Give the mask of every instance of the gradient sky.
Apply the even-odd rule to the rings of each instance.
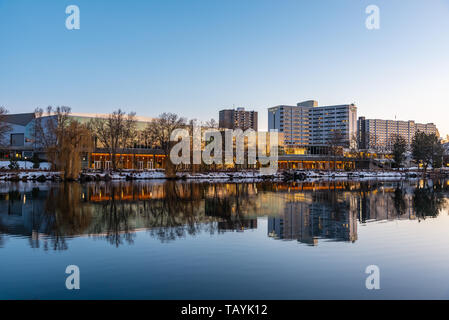
[[[8,108],[11,113],[25,112],[50,105],[69,105],[74,112],[106,113],[119,108],[145,116],[155,116],[166,111],[174,112],[186,117],[204,120],[214,117],[218,120],[218,109],[242,106],[259,111],[259,129],[267,129],[267,107],[282,104],[292,104],[309,99],[317,99],[320,105],[357,103],[358,115],[373,118],[411,120],[436,123],[443,136],[449,133],[449,0],[318,0],[314,1],[288,0],[177,0],[140,1],[64,0],[0,0],[0,104]],[[370,31],[365,28],[365,7],[371,4],[380,6],[381,30]],[[69,31],[65,27],[65,7],[72,4],[78,5],[81,12],[81,29]]]

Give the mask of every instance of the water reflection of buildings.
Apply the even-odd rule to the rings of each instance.
[[[364,194],[357,198],[357,209],[359,213],[359,220],[363,223],[373,221],[396,220],[412,220],[416,219],[415,209],[413,205],[414,189],[409,186],[399,188],[396,186],[388,184]]]
[[[0,193],[0,231],[6,231],[9,233],[19,235],[32,235],[32,231],[39,232],[45,230],[50,222],[36,218],[42,213],[48,196],[48,188],[42,188],[40,189],[23,187],[25,188],[9,190]]]
[[[169,241],[206,232],[211,234],[232,231],[244,231],[258,228],[258,217],[268,217],[268,235],[276,239],[295,240],[311,245],[317,245],[319,240],[342,241],[352,242],[357,240],[357,223],[383,220],[418,219],[437,216],[442,206],[449,185],[428,187],[397,183],[360,182],[312,183],[308,182],[295,184],[278,183],[179,183],[171,181],[163,183],[157,182],[138,182],[74,184],[7,183],[0,185],[0,247],[2,243],[2,234],[7,234],[27,237],[32,247],[39,247],[42,239],[57,249],[67,249],[66,237],[85,236],[100,237],[117,246],[125,242],[132,243],[136,231],[145,230],[152,236],[162,241]]]
[[[280,214],[280,217],[272,217],[268,218],[268,235],[273,238],[285,240],[295,240],[312,246],[318,245],[318,239],[330,239],[334,241],[350,241],[354,242],[357,238],[357,212],[353,210],[347,210],[345,203],[338,203],[335,208],[330,204],[319,202],[305,201],[303,202],[287,202],[285,206],[284,212]]]
[[[247,212],[247,208],[251,206],[254,208],[254,203],[250,203],[255,199],[252,197],[248,197],[247,192],[244,196],[241,194],[239,195],[245,199],[241,198],[235,194],[232,196],[227,195],[227,196],[216,197],[214,196],[206,198],[204,203],[205,213],[208,217],[213,217],[220,220],[217,225],[218,231],[222,232],[229,231],[239,231],[239,232],[250,229],[257,229],[257,217],[254,217],[254,213]]]
[[[357,223],[368,223],[378,221],[424,219],[428,217],[436,217],[444,205],[449,182],[425,185],[421,183],[397,182],[320,182],[318,183],[300,183],[281,187],[277,192],[284,192],[285,206],[278,216],[268,217],[268,236],[276,239],[289,240],[294,240],[314,246],[318,244],[319,239],[338,241],[354,242],[358,239],[357,228]]]

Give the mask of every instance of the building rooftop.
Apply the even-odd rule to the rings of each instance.
[[[8,123],[17,125],[26,126],[29,122],[33,120],[35,116],[34,112],[32,113],[28,113],[12,114],[8,114],[4,115],[4,121]]]
[[[28,113],[8,114],[4,115],[4,121],[8,123],[24,126],[26,125],[35,118],[35,114],[34,112]],[[82,118],[97,118],[95,117],[107,119],[110,114],[90,113],[79,113],[73,112],[75,113],[70,113],[70,116]],[[138,122],[149,122],[156,118],[143,116],[134,116]],[[44,112],[43,117],[48,116]]]
[[[92,113],[72,113],[69,115],[77,117],[90,118],[96,118],[96,117],[100,118],[104,118],[104,119],[108,118],[110,114]],[[143,116],[138,116],[136,115],[135,117],[137,121],[145,122],[149,122],[155,119],[155,118]]]
[[[361,116],[360,118],[359,116],[359,120],[372,121],[390,121],[395,122],[414,123],[418,125],[436,125],[433,123],[421,123],[417,122],[414,120],[400,120],[394,119],[396,120],[390,119],[385,119],[371,118],[367,118],[363,116]]]

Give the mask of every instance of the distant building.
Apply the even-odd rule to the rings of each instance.
[[[5,134],[5,138],[0,149],[0,159],[5,160],[13,159],[20,160],[30,160],[35,154],[42,160],[47,159],[45,148],[35,141],[35,134],[36,122],[39,116],[34,113],[10,114],[5,115],[3,120],[11,129]],[[152,118],[142,117],[136,117],[137,138],[138,142],[119,149],[116,157],[117,163],[119,168],[130,169],[152,169],[164,167],[165,156],[161,149],[151,149],[140,136],[142,131]],[[107,149],[101,143],[98,139],[95,139],[93,152],[82,156],[82,168],[111,169],[111,157]],[[69,117],[82,123],[86,123],[95,117],[106,119],[108,115],[85,114],[71,113]],[[39,118],[44,129],[46,131],[50,122],[56,123],[56,115],[45,115]]]
[[[439,136],[439,135],[436,125],[432,123],[423,124],[412,121],[381,120],[379,119],[367,119],[364,117],[360,117],[358,121],[358,131],[359,149],[369,149],[381,151],[388,150],[391,146],[392,137],[396,135],[402,136],[410,147],[415,133],[419,131],[429,134],[433,133]]]
[[[36,147],[33,139],[34,135],[34,125],[35,113],[23,113],[21,114],[9,114],[5,115],[3,121],[9,126],[10,130],[5,135],[5,141],[1,141],[2,149],[0,152],[0,158],[3,159],[12,157],[15,158],[31,158]]]
[[[243,108],[239,108],[235,109],[228,109],[219,111],[219,128],[235,129],[239,128],[245,130],[250,128],[256,131],[258,130],[258,113],[255,111],[247,111]]]
[[[354,104],[350,104],[327,106],[318,106],[318,102],[313,100],[301,102],[295,106],[279,105],[268,109],[268,125],[269,131],[274,130],[284,134],[284,145],[297,146],[326,146],[336,131],[342,135],[342,144],[349,146],[353,137],[357,132],[357,108]]]

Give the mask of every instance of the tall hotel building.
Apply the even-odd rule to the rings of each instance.
[[[439,136],[439,135],[436,125],[432,123],[422,124],[411,121],[382,120],[378,119],[365,119],[365,117],[360,117],[358,121],[358,136],[360,149],[371,149],[380,151],[385,150],[391,147],[392,137],[396,135],[402,136],[410,147],[415,133],[419,131],[429,134],[433,133]]]
[[[219,128],[235,129],[239,128],[240,129],[245,130],[250,128],[256,131],[258,130],[258,113],[255,111],[247,111],[243,108],[239,108],[235,109],[231,109],[223,110],[219,111]]]
[[[268,127],[270,131],[275,130],[283,134],[285,146],[326,146],[335,132],[341,133],[343,139],[342,143],[349,146],[353,138],[357,133],[357,107],[353,104],[326,106],[319,106],[316,101],[311,100],[309,101],[301,102],[294,106],[281,105],[274,107],[268,109]]]

